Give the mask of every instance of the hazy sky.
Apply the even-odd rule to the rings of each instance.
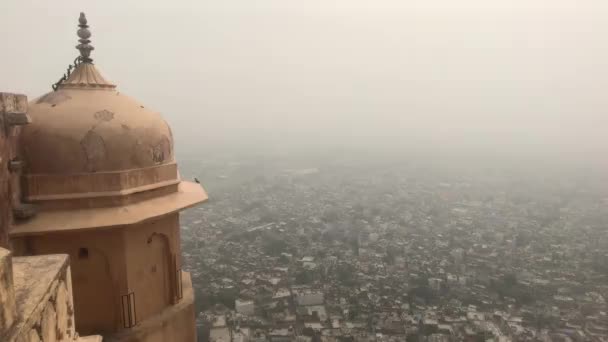
[[[429,146],[436,148],[483,148],[514,151],[541,151],[555,155],[607,158],[608,146],[608,1],[604,0],[300,0],[267,0],[65,1],[1,0],[0,5],[0,29],[3,47],[0,56],[0,91],[23,92],[32,98],[47,92],[75,56],[77,18],[80,11],[86,11],[91,26],[95,62],[107,78],[117,84],[121,90],[164,114],[185,146],[193,146],[200,136],[202,145],[215,140],[252,143],[263,141],[321,146],[327,144]]]

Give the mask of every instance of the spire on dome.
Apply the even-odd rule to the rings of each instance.
[[[80,52],[81,57],[81,61],[85,63],[91,63],[92,59],[90,58],[90,54],[94,47],[89,43],[92,42],[88,39],[91,37],[91,33],[88,28],[87,21],[86,17],[84,12],[81,12],[79,19],[79,30],[76,32],[79,38],[79,43],[76,47]]]
[[[79,44],[75,47],[80,51],[80,55],[75,60],[73,65],[69,65],[67,71],[60,80],[51,87],[55,91],[61,88],[96,89],[114,89],[116,86],[105,79],[94,66],[90,57],[91,51],[95,49],[90,43],[91,32],[89,31],[85,14],[81,11],[79,19],[79,28],[77,32],[79,39]]]

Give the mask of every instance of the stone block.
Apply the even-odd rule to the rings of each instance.
[[[41,342],[41,340],[38,331],[34,328],[30,330],[28,334],[28,341],[31,342]]]
[[[57,341],[67,323],[58,322],[58,310],[60,316],[65,316],[67,311],[67,287],[65,283],[68,260],[68,255],[47,255],[43,256],[18,257],[13,259],[13,269],[15,297],[19,314],[12,332],[7,341],[24,342],[34,338],[33,329],[37,332],[41,341]],[[61,341],[73,341],[75,338],[75,334],[62,336]],[[57,304],[62,302],[63,306]],[[4,341],[1,337],[0,341]]]
[[[7,126],[25,125],[31,123],[31,119],[27,113],[27,96],[19,94],[4,93],[0,93],[0,112],[4,117],[4,121]]]
[[[68,323],[71,317],[68,313],[68,307],[67,290],[64,282],[61,280],[57,288],[55,303],[55,308],[57,316],[57,336],[59,340],[64,340],[68,334]]]
[[[12,326],[16,318],[16,307],[14,290],[13,277],[12,260],[10,251],[0,248],[0,337],[4,335]]]
[[[37,206],[33,204],[25,203],[21,203],[14,208],[13,209],[13,215],[18,219],[24,220],[32,217],[35,216],[38,210]]]
[[[26,113],[5,113],[5,121],[7,125],[12,126],[17,126],[26,125],[32,122],[32,121],[28,114]]]
[[[54,279],[56,280],[53,280],[49,288],[49,291],[51,295],[50,300],[54,303],[56,299],[57,291],[57,287],[59,283],[58,279]]]
[[[22,114],[27,113],[28,105],[27,96],[22,94],[0,93],[0,113],[9,114],[16,113],[20,113]]]
[[[65,281],[67,289],[68,295],[68,307],[72,312],[73,310],[73,296],[72,283],[71,268],[72,267],[68,266],[66,272]]]
[[[9,171],[14,172],[18,172],[22,170],[23,166],[23,161],[18,159],[14,159],[10,161],[8,165],[9,169]]]
[[[43,312],[42,317],[41,324],[42,340],[45,342],[53,342],[57,341],[57,316],[53,306],[51,303],[48,303]]]

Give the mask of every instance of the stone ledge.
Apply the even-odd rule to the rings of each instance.
[[[30,117],[25,113],[6,113],[4,114],[5,116],[6,124],[12,126],[20,126],[30,124],[32,121]]]
[[[207,194],[199,184],[187,182],[180,182],[177,192],[140,202],[117,207],[97,208],[74,210],[70,209],[40,212],[32,219],[13,226],[10,232],[10,237],[16,237],[29,235],[71,231],[83,229],[96,229],[138,224],[142,222],[177,212],[208,200]]]
[[[17,257],[13,259],[13,270],[16,307],[18,314],[18,319],[15,323],[12,333],[15,337],[27,333],[27,329],[35,325],[39,319],[49,300],[57,287],[59,278],[65,273],[68,266],[68,255],[45,255],[43,256]]]

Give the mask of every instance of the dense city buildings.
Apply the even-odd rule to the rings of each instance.
[[[608,341],[608,268],[608,233],[608,192],[600,178],[563,174],[537,174],[522,167],[479,167],[413,160],[385,160],[354,155],[300,161],[295,157],[246,158],[227,155],[198,162],[195,158],[183,164],[186,171],[204,178],[210,190],[216,195],[208,205],[186,212],[182,228],[185,262],[196,287],[199,337],[211,341],[603,341]]]
[[[436,146],[370,148],[332,150],[328,147],[291,149],[285,141],[267,150],[253,143],[236,151],[203,142],[205,135],[175,157],[173,132],[160,114],[124,94],[98,70],[91,57],[91,35],[86,17],[81,13],[77,32],[79,56],[47,94],[28,102],[27,96],[0,92],[0,341],[145,342],[186,341],[221,342],[442,342],[463,341],[608,342],[608,185],[604,175],[563,163],[550,165],[545,161],[478,156],[427,153]],[[213,196],[206,206],[196,206],[208,200],[200,178]],[[179,91],[162,88],[168,98]],[[186,30],[183,40],[197,35]],[[439,141],[450,141],[450,133]]]

